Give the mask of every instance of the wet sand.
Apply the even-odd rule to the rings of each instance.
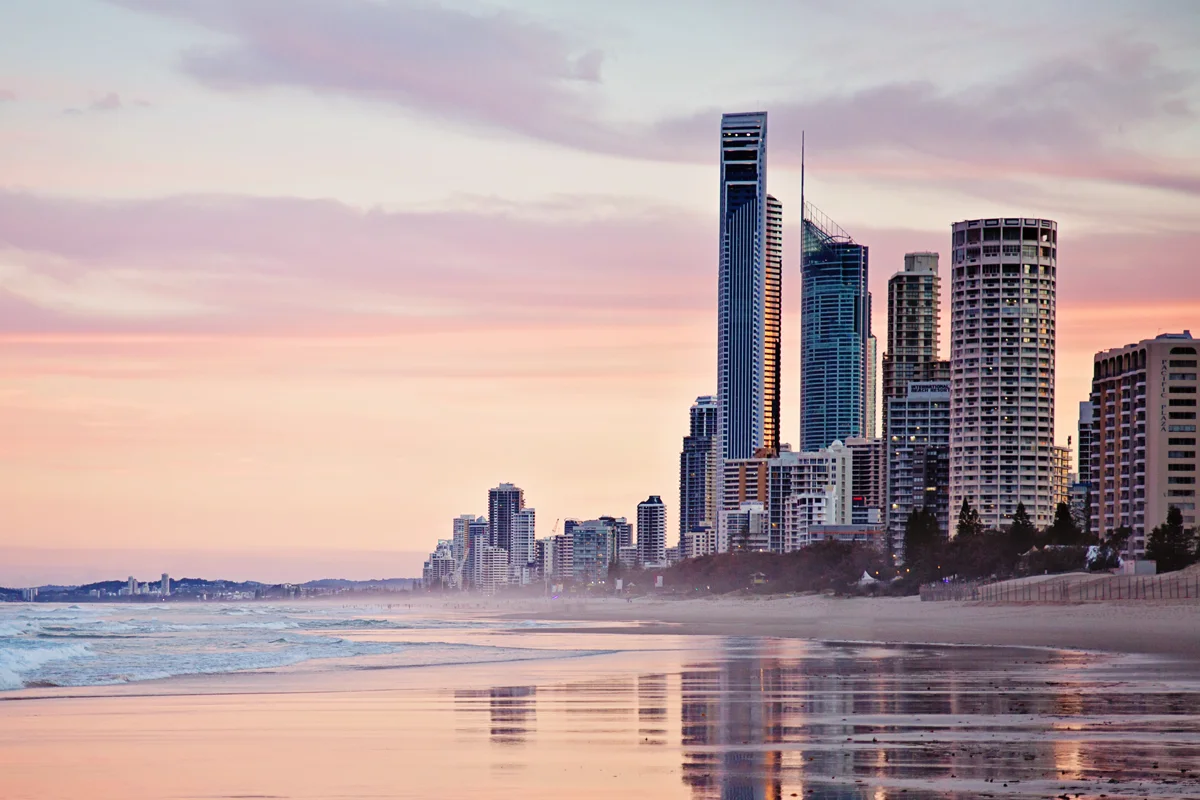
[[[854,798],[888,800],[925,798],[1200,797],[1200,702],[1200,679],[1167,660],[1068,651],[937,646],[825,645],[792,639],[515,630],[447,633],[446,637],[562,650],[605,649],[617,652],[596,656],[449,667],[368,670],[369,660],[312,669],[168,680],[93,689],[28,690],[0,695],[0,796],[7,798],[404,798],[431,797],[544,798]]]
[[[1020,604],[990,605],[962,602],[922,602],[916,598],[875,598],[847,599],[813,596],[768,599],[723,599],[663,600],[640,598],[631,603],[616,598],[579,601],[534,601],[508,607],[496,606],[493,612],[507,617],[559,621],[568,626],[571,621],[637,623],[642,632],[660,634],[750,635],[836,641],[896,642],[1051,647],[1098,651],[1167,655],[1200,660],[1200,602],[1146,601],[1076,604]]]

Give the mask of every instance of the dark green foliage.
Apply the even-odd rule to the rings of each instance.
[[[935,512],[931,509],[916,509],[911,511],[906,522],[904,538],[904,564],[912,578],[922,583],[935,580],[939,577],[942,546],[942,539]]]
[[[889,559],[873,548],[835,542],[821,542],[788,554],[757,552],[724,553],[685,560],[663,572],[665,587],[692,594],[723,593],[751,588],[751,575],[759,571],[767,577],[767,584],[754,590],[773,593],[833,590],[839,592],[852,591],[865,571],[885,583],[895,575]]]
[[[1133,533],[1132,529],[1126,526],[1118,528],[1100,544],[1096,557],[1088,566],[1092,571],[1101,571],[1115,569],[1120,566],[1120,558],[1126,551],[1129,540]]]
[[[1037,534],[1037,529],[1030,518],[1024,504],[1019,502],[1013,515],[1012,522],[1009,528],[1008,535],[1010,546],[1014,554],[1019,555],[1026,553],[1034,546]]]
[[[1165,523],[1156,527],[1147,538],[1146,558],[1157,562],[1157,571],[1161,573],[1175,571],[1188,567],[1197,560],[1197,547],[1195,531],[1190,531],[1184,528],[1181,511],[1177,506],[1171,506]]]
[[[1054,523],[1044,531],[1044,543],[1050,545],[1077,546],[1091,544],[1090,538],[1080,528],[1076,522],[1067,503],[1059,503],[1056,508]]]
[[[1055,574],[1084,570],[1087,565],[1087,557],[1088,547],[1081,545],[1050,545],[1043,548],[1031,551],[1022,559],[1021,571],[1028,575]]]
[[[955,534],[955,539],[962,539],[981,534],[984,529],[979,513],[969,505],[968,499],[964,498],[959,514]]]
[[[982,531],[977,534],[955,539],[948,544],[943,559],[942,572],[962,580],[971,580],[994,577],[1007,577],[1013,574],[1015,560],[1007,533],[996,531]]]

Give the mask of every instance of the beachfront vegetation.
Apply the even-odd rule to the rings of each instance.
[[[1171,506],[1165,523],[1154,528],[1147,538],[1146,549],[1146,558],[1157,562],[1157,571],[1161,573],[1176,571],[1187,567],[1196,562],[1200,556],[1198,551],[1197,532],[1184,527],[1181,509],[1175,506]]]
[[[892,580],[895,572],[890,560],[873,547],[835,542],[821,542],[791,553],[738,552],[709,555],[683,561],[664,571],[664,587],[689,594],[720,594],[742,590],[767,593],[814,592],[857,593],[860,580],[865,572],[883,582]],[[760,573],[766,581],[759,583],[754,581],[754,573]]]

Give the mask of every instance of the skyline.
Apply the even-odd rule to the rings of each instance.
[[[689,405],[715,391],[713,139],[722,111],[764,108],[772,117],[771,186],[784,207],[782,440],[799,447],[799,128],[807,128],[807,196],[871,249],[872,330],[886,331],[886,284],[910,250],[950,254],[950,223],[1015,210],[1059,221],[1063,235],[1058,292],[1057,443],[1074,434],[1077,403],[1088,398],[1093,353],[1197,325],[1200,290],[1188,257],[1200,244],[1200,169],[1195,56],[1184,48],[1199,26],[1183,3],[1133,18],[1100,3],[1073,23],[1077,40],[998,69],[1006,36],[1049,37],[1063,8],[1046,10],[1047,29],[1001,31],[950,79],[937,55],[888,38],[886,5],[861,29],[877,53],[820,91],[805,91],[824,71],[819,42],[808,59],[791,56],[785,33],[809,37],[791,8],[766,2],[779,16],[756,74],[737,64],[727,76],[690,50],[720,34],[708,6],[698,7],[694,32],[670,31],[668,6],[646,13],[647,31],[624,30],[618,9],[503,3],[506,13],[410,4],[289,3],[286,29],[331,44],[376,27],[359,53],[369,66],[292,49],[266,26],[282,3],[47,2],[0,12],[16,44],[0,57],[0,364],[0,430],[7,445],[0,500],[10,512],[1,547],[206,550],[339,547],[422,552],[461,513],[485,514],[486,488],[508,480],[529,492],[546,536],[556,517],[632,516],[646,495],[674,496]],[[438,64],[468,57],[440,95],[384,43],[415,45],[412,30],[453,46]],[[979,121],[972,116],[999,96],[1023,101]],[[942,303],[941,353],[949,354],[949,302]],[[914,20],[934,20],[938,4],[913,5]],[[985,16],[956,11],[960,33]],[[665,36],[659,57],[638,36]],[[836,12],[809,4],[803,12],[837,20]],[[920,29],[916,44],[950,40]],[[668,505],[667,529],[676,530],[678,509]]]

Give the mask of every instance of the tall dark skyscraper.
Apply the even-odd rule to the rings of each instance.
[[[764,412],[763,445],[778,454],[780,441],[780,403],[782,356],[782,286],[783,264],[783,206],[775,197],[767,194],[766,278],[764,300],[764,375],[763,382]]]
[[[868,273],[868,248],[855,242],[851,236],[813,206],[805,202],[802,215],[801,402],[801,450],[807,452],[816,451],[838,440],[865,436],[868,339],[870,335],[870,296],[867,289]]]
[[[685,534],[698,528],[702,523],[716,526],[717,427],[717,402],[713,396],[700,396],[690,410],[689,434],[683,439],[683,446],[680,458],[680,494],[679,533],[681,543]]]
[[[489,490],[488,499],[489,542],[491,546],[510,551],[512,546],[513,516],[524,508],[523,490],[510,483],[502,483],[497,487]]]
[[[718,327],[718,459],[748,458],[769,442],[768,435],[778,441],[779,320],[779,296],[781,268],[773,271],[768,263],[780,252],[782,207],[766,194],[767,117],[765,113],[723,114],[721,130],[721,174]]]

